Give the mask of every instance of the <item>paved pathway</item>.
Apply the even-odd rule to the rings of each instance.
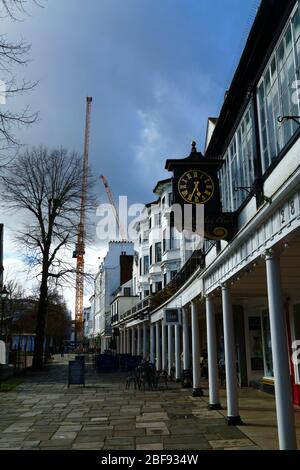
[[[164,387],[156,391],[141,391],[133,389],[125,390],[125,374],[96,374],[88,364],[86,387],[72,385],[67,389],[67,362],[70,357],[56,358],[49,370],[38,374],[29,373],[22,383],[12,392],[0,393],[0,449],[99,449],[120,450],[124,449],[161,450],[244,449],[270,449],[278,447],[273,397],[250,389],[242,390],[240,394],[241,414],[245,422],[245,426],[237,427],[228,427],[224,421],[225,411],[207,411],[207,398],[191,398],[191,390],[183,389],[178,384],[172,383],[167,391]],[[300,428],[300,412],[296,411],[296,418]]]

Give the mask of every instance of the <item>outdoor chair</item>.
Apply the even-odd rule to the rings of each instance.
[[[170,369],[170,373],[169,377],[170,381],[174,381],[175,377],[175,371],[176,373],[175,367],[173,367]]]
[[[141,364],[139,367],[139,388],[143,388],[144,391],[146,387],[146,385],[147,385],[149,389],[154,389],[156,385],[156,372],[155,368],[152,364],[148,363],[144,363],[146,364]]]
[[[139,377],[137,369],[136,369],[129,371],[126,380],[125,388],[128,389],[130,388],[130,384],[133,383],[134,385],[134,389],[138,388],[136,387],[140,388],[140,384]]]
[[[163,370],[161,370],[157,372],[156,377],[156,387],[157,389],[160,383],[164,383],[167,389],[168,389],[168,375],[167,371]]]

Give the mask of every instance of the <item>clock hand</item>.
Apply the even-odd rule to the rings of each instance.
[[[193,197],[195,191],[197,190],[198,194],[199,192],[198,188],[199,182],[198,180],[198,182],[194,182],[195,187],[194,188],[193,193],[192,191],[191,197]]]

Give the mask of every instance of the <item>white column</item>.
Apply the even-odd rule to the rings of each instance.
[[[143,358],[146,359],[147,357],[147,325],[144,321],[143,326]]]
[[[189,348],[190,350],[189,341],[189,332],[188,317],[188,313],[186,309],[182,309],[182,320],[183,346],[183,368],[184,370],[189,369],[190,365]]]
[[[173,366],[174,360],[174,325],[168,325],[168,367],[168,371],[169,377],[171,374],[171,370]]]
[[[155,362],[155,324],[150,324],[150,361],[153,365]]]
[[[126,353],[130,353],[130,330],[128,327],[126,330]]]
[[[292,394],[290,374],[289,353],[288,354],[285,314],[282,293],[280,273],[280,263],[279,256],[274,253],[270,250],[266,255],[266,265],[270,326],[275,390],[276,409],[279,441],[279,446],[281,450],[293,450],[297,448],[295,429],[294,412],[292,401]]]
[[[227,405],[227,423],[230,425],[242,424],[239,414],[237,380],[236,357],[235,347],[234,328],[232,307],[229,288],[225,285],[222,285],[222,298],[223,318],[224,338],[225,360],[226,383]]]
[[[160,323],[158,322],[156,322],[156,368],[157,370],[161,370],[161,352],[160,335],[160,328],[161,330]]]
[[[199,333],[199,326],[197,306],[196,302],[192,300],[191,305],[191,314],[192,336],[192,358],[193,380],[193,396],[203,396],[203,391],[200,384],[201,375],[200,366],[200,356]]]
[[[137,355],[141,355],[141,337],[142,329],[140,325],[137,328]]]
[[[135,331],[135,327],[132,327],[131,330],[131,336],[132,334],[131,339],[131,353],[132,355],[136,355],[136,344]]]
[[[166,328],[165,323],[162,319],[161,323],[162,335],[162,370],[166,370],[167,368],[167,343]]]
[[[214,410],[221,409],[219,397],[218,369],[217,352],[216,332],[215,315],[213,301],[211,297],[207,296],[206,299],[206,314],[207,336],[208,367],[209,389],[209,409]]]
[[[175,326],[175,377],[178,383],[181,379],[181,356],[180,333],[181,333],[179,324],[178,324],[176,325]]]

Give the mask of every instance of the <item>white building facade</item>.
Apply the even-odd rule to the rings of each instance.
[[[118,242],[110,241],[108,248],[108,252],[100,266],[95,279],[94,309],[94,336],[100,336],[101,340],[101,350],[103,351],[107,349],[112,334],[111,321],[111,303],[113,299],[113,294],[120,285],[121,283],[121,269],[120,256],[134,256],[134,246],[132,242]]]
[[[205,150],[205,157],[225,160],[218,174],[223,211],[236,213],[238,228],[236,235],[229,241],[206,241],[202,250],[195,250],[189,258],[183,246],[183,236],[179,237],[180,248],[170,249],[170,233],[168,246],[163,244],[168,234],[158,241],[151,232],[160,225],[165,231],[161,216],[167,194],[172,193],[170,180],[159,182],[154,191],[158,196],[150,223],[145,216],[145,226],[149,225],[149,238],[135,267],[135,283],[139,301],[133,308],[124,313],[118,324],[120,331],[119,352],[141,353],[156,364],[157,369],[175,370],[175,376],[179,380],[183,370],[192,370],[194,396],[202,395],[200,361],[207,356],[209,377],[209,409],[220,408],[218,372],[222,363],[226,377],[227,421],[228,425],[243,423],[239,411],[238,386],[252,385],[275,394],[280,449],[296,449],[293,403],[300,405],[300,367],[295,357],[294,345],[300,341],[300,158],[300,112],[296,89],[300,71],[300,6],[298,1],[273,2],[271,10],[268,1],[262,0],[238,66],[218,118],[209,120]],[[142,268],[149,249],[149,276]],[[179,313],[177,321],[168,322],[169,311]],[[149,286],[149,296],[143,294]]]

